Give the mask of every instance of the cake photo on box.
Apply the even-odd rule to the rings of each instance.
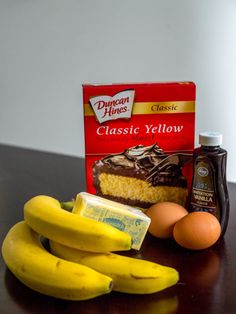
[[[126,149],[121,153],[109,155],[95,162],[93,168],[93,180],[97,195],[129,205],[145,209],[158,202],[169,201],[185,205],[186,200],[188,193],[186,177],[183,175],[181,167],[183,164],[191,160],[191,155],[185,155],[181,163],[179,157],[181,154],[168,155],[156,144],[149,146],[140,145]]]

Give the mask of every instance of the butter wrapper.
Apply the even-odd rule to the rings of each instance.
[[[117,202],[111,201],[101,197],[91,194],[84,192],[82,192],[77,195],[73,210],[72,212],[74,213],[94,220],[103,222],[109,224],[118,229],[129,234],[132,238],[132,248],[138,250],[139,250],[142,244],[146,234],[151,221],[142,211],[133,207],[124,205]]]

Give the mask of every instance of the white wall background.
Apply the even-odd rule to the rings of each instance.
[[[224,146],[228,151],[228,180],[236,182],[236,148],[235,144],[236,118],[236,0],[230,0],[83,0],[0,0],[0,142],[8,144],[77,156],[84,156],[83,137],[82,98],[81,84],[85,82],[164,81],[194,80],[197,85],[197,105],[196,136],[200,131],[211,130],[223,132]]]

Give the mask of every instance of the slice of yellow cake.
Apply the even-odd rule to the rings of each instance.
[[[184,205],[188,194],[187,185],[187,181],[183,174],[180,166],[167,162],[167,164],[158,171],[153,171],[159,163],[169,156],[158,146],[155,144],[151,146],[146,146],[140,145],[126,149],[123,153],[109,155],[95,162],[93,169],[93,177],[97,195],[126,204],[143,208],[147,208],[155,203],[165,201],[172,201]]]

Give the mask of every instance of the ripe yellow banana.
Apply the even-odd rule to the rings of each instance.
[[[23,283],[34,290],[47,295],[63,299],[74,300],[84,300],[92,298],[102,294],[109,293],[112,287],[112,279],[107,276],[103,275],[88,267],[64,260],[54,256],[44,249],[39,239],[39,235],[35,232],[24,222],[19,222],[10,229],[3,242],[2,249],[3,258],[7,266],[18,279]]]
[[[113,290],[129,293],[142,294],[154,293],[155,292],[160,291],[177,283],[179,278],[178,273],[174,268],[160,265],[149,261],[127,257],[111,253],[92,253],[70,248],[50,240],[51,252],[55,255],[64,259],[86,265],[112,278],[114,283]]]
[[[40,195],[35,197],[34,197],[27,202],[24,207],[24,218],[27,224],[34,230],[45,237],[74,248],[95,252],[105,252],[123,250],[129,250],[131,247],[131,236],[115,228],[110,225],[77,215],[62,209],[59,202],[54,198],[47,196]]]

